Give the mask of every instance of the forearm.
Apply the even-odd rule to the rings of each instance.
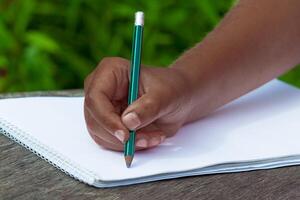
[[[300,57],[300,1],[296,0],[243,0],[233,9],[232,9],[216,29],[212,32],[200,43],[181,56],[171,67],[178,69],[185,77],[188,83],[188,91],[191,96],[190,101],[191,112],[188,117],[187,121],[193,121],[203,116],[234,99],[278,76],[299,63]]]

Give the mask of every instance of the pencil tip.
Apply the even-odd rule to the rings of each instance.
[[[133,158],[132,156],[125,156],[125,160],[127,168],[130,168]]]

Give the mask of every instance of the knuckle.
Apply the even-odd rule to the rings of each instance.
[[[92,108],[95,106],[95,99],[94,95],[95,96],[92,92],[88,92],[85,96],[85,103],[86,107],[91,109]]]
[[[101,70],[108,68],[110,68],[114,66],[113,62],[114,64],[114,62],[112,57],[107,57],[103,58],[100,62],[98,66]]]
[[[147,98],[147,100],[146,98],[144,102],[144,106],[143,108],[145,112],[150,113],[148,112],[154,113],[158,113],[159,111],[159,106],[157,101],[153,98]]]
[[[144,106],[148,109],[155,105],[155,100],[154,99],[149,97],[150,98],[145,99],[144,104]]]
[[[128,60],[125,59],[120,57],[107,57],[103,58],[100,62],[99,66],[101,66],[101,68],[109,68],[110,70],[114,68],[119,68],[128,67],[128,62],[129,64]]]
[[[112,125],[111,120],[107,117],[102,117],[101,122],[107,129],[112,129]]]
[[[100,64],[104,65],[111,62],[113,59],[113,57],[104,57],[100,62]]]
[[[109,65],[120,62],[122,59],[123,58],[115,57],[106,57],[102,59],[100,63],[102,65]]]

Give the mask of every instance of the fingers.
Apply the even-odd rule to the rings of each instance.
[[[114,136],[122,142],[124,142],[128,140],[129,134],[127,128],[122,124],[120,116],[116,113],[114,107],[106,96],[100,93],[94,97],[85,98],[85,107],[88,113],[94,118],[97,123],[98,124],[109,133]]]
[[[88,90],[91,90],[105,94],[110,100],[121,100],[127,95],[129,78],[128,77],[129,65],[131,64],[127,60],[120,58],[105,58],[100,62],[98,67],[93,73],[91,78],[88,77],[87,81],[86,81],[89,86]],[[93,79],[90,81],[88,80]]]
[[[104,147],[113,150],[117,151],[121,151],[124,149],[122,148],[123,144],[120,141],[109,133],[98,124],[95,119],[91,116],[87,110],[84,110],[85,119],[87,124],[87,129],[90,135],[94,140],[95,142]]]
[[[163,116],[166,111],[166,106],[169,98],[162,98],[162,94],[168,97],[170,96],[167,89],[161,90],[161,83],[156,81],[157,74],[148,75],[150,71],[144,75],[142,82],[148,87],[140,87],[140,89],[149,88],[150,84],[146,84],[151,82],[151,90],[144,90],[140,93],[141,97],[127,108],[127,98],[128,92],[130,63],[127,60],[118,58],[107,58],[102,60],[97,68],[86,78],[84,86],[85,95],[84,106],[85,117],[88,130],[92,137],[97,143],[106,148],[118,151],[123,151],[124,143],[129,139],[129,130],[137,130],[136,144],[137,150],[151,148],[160,144],[167,136],[167,131],[162,131],[164,126],[161,126],[162,129],[157,128],[152,122],[157,123],[159,117]],[[152,83],[157,84],[154,88]]]
[[[125,126],[130,130],[134,130],[139,129],[148,125],[157,119],[162,111],[161,107],[161,103],[158,97],[154,97],[156,96],[149,93],[144,95],[137,100],[126,109],[122,115],[122,121]]]
[[[84,111],[84,112],[87,125],[88,129],[87,127],[89,133],[95,142],[103,147],[111,150],[118,151],[122,152],[124,149],[124,144],[117,139],[109,133],[98,124],[95,119],[91,116],[87,110]],[[154,125],[150,125],[150,126],[144,128],[136,132],[136,150],[143,150],[155,147],[156,146],[163,142],[166,137],[164,133],[163,132],[158,130]]]
[[[96,135],[90,134],[94,141],[98,144],[105,148],[110,150],[117,151],[121,152],[123,150],[122,146],[118,145],[111,144],[110,142],[105,141]]]
[[[159,130],[153,125],[149,125],[149,126],[139,130],[137,133],[136,140],[136,147],[140,149],[146,149],[155,147],[162,143],[166,139],[166,135],[163,131]]]
[[[163,134],[159,133],[153,133],[150,132],[146,133],[138,133],[136,139],[136,143],[135,143],[137,151],[149,149],[155,147],[159,145],[164,141],[166,137]],[[123,152],[124,148],[124,144],[114,143],[110,142],[112,141],[105,140],[97,135],[92,134],[90,133],[91,136],[95,142],[105,148],[115,151]]]
[[[121,113],[116,110],[117,105],[113,105],[113,102],[120,101],[124,98],[126,98],[128,85],[128,78],[127,73],[129,66],[129,62],[123,59],[113,58],[108,58],[101,61],[98,68],[86,79],[85,84],[85,100],[84,105],[85,109],[93,118],[99,125],[109,133],[117,138],[122,142],[124,142],[128,139],[129,135],[128,130],[121,121],[120,115]]]

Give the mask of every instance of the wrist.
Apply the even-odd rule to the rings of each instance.
[[[216,75],[213,70],[205,65],[205,67],[200,67],[204,65],[192,63],[190,61],[186,61],[186,59],[182,60],[181,59],[170,66],[174,71],[176,71],[184,82],[185,90],[183,93],[188,97],[188,100],[184,106],[185,108],[186,116],[184,122],[184,124],[197,120],[206,115],[212,112],[216,108],[218,104],[219,98],[217,98],[220,91],[219,83],[219,79],[216,80]]]
[[[185,124],[189,121],[190,115],[192,112],[194,108],[195,100],[195,95],[194,91],[197,89],[193,83],[192,79],[191,79],[185,71],[178,67],[169,66],[171,67],[167,68],[170,70],[170,76],[172,73],[173,81],[174,79],[172,88],[174,88],[174,95],[171,99],[170,106],[170,112],[175,115],[179,116],[180,120],[182,125]]]

